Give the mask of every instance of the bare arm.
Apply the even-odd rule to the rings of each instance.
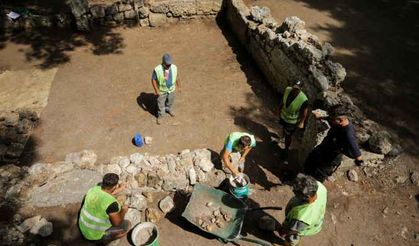
[[[308,107],[306,107],[302,112],[300,116],[300,121],[298,123],[298,127],[300,128],[304,128],[304,125],[306,121],[308,114]]]
[[[156,80],[152,79],[152,83],[155,94],[155,95],[159,95],[160,94],[158,89],[158,85]]]
[[[242,159],[244,161],[246,157],[252,148],[253,147],[246,147],[244,150],[243,154],[240,159]]]
[[[176,78],[176,85],[178,89],[179,92],[181,92],[181,86],[180,79],[178,78]]]
[[[112,226],[113,226],[117,227],[121,225],[121,224],[124,219],[126,213],[128,209],[128,206],[124,205],[119,212],[117,212],[109,214],[109,218],[111,222]]]
[[[223,161],[227,168],[232,172],[234,176],[237,176],[239,172],[232,164],[230,160],[230,152],[225,150],[224,149],[223,157]]]

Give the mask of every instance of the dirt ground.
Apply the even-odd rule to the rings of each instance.
[[[50,93],[49,102],[41,117],[41,124],[35,131],[23,162],[29,165],[36,161],[52,162],[62,160],[66,153],[87,149],[94,149],[102,163],[113,156],[130,154],[138,151],[156,154],[175,153],[186,148],[208,148],[218,152],[227,133],[234,130],[252,131],[257,137],[257,148],[249,157],[245,172],[251,177],[253,191],[250,202],[254,206],[284,206],[293,195],[288,187],[278,185],[283,174],[280,170],[277,146],[270,139],[279,131],[275,116],[278,98],[266,84],[256,66],[241,48],[225,27],[212,21],[194,21],[190,23],[156,29],[112,29],[87,37],[71,34],[44,35],[24,34],[4,41],[0,54],[0,66],[13,70],[36,67],[40,69],[58,68]],[[306,21],[308,29],[318,35],[322,40],[329,41],[337,48],[335,59],[346,67],[349,74],[344,86],[368,115],[402,138],[406,152],[396,160],[388,160],[388,165],[372,178],[368,178],[359,170],[360,182],[354,183],[340,176],[336,182],[328,184],[329,197],[325,226],[320,234],[303,240],[302,245],[415,245],[414,235],[419,232],[418,209],[419,190],[408,182],[396,185],[394,178],[418,169],[417,148],[412,148],[417,142],[417,108],[414,103],[418,100],[414,65],[403,59],[392,68],[393,61],[414,48],[416,44],[396,48],[391,40],[385,39],[377,45],[383,34],[372,25],[382,20],[381,14],[370,16],[374,9],[364,8],[360,11],[358,4],[348,9],[344,0],[333,6],[318,0],[313,2],[282,0],[245,1],[268,6],[277,19],[282,20],[285,16],[296,15]],[[150,80],[151,72],[164,52],[171,52],[178,67],[183,86],[182,92],[178,93],[175,106],[177,115],[158,127],[155,123],[155,109]],[[161,245],[173,245],[174,240],[181,245],[221,245],[216,239],[198,232],[179,217],[183,205],[180,201],[176,210],[159,223]],[[57,245],[84,245],[80,238],[75,222],[79,204],[71,206],[22,212],[42,214],[56,225],[52,236],[41,243],[53,242]],[[242,233],[279,243],[278,238],[255,229],[256,219],[262,214],[256,213],[248,216]],[[139,149],[132,145],[131,139],[136,132],[153,137],[153,144]],[[282,211],[271,213],[280,221],[284,220]],[[364,25],[347,23],[352,17]],[[402,83],[410,90],[402,90],[397,83]],[[335,12],[339,6],[350,11]],[[365,90],[375,84],[374,93]],[[389,55],[389,59],[383,59],[384,54]],[[120,245],[130,245],[125,240]],[[389,35],[398,40],[398,35]],[[382,213],[387,206],[388,212]]]

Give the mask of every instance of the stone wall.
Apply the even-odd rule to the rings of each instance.
[[[193,151],[185,150],[176,155],[155,156],[147,154],[135,153],[129,156],[120,156],[113,158],[107,163],[96,163],[97,156],[94,152],[86,150],[81,152],[67,154],[64,161],[49,164],[43,163],[37,163],[28,168],[21,168],[11,165],[6,166],[0,170],[15,170],[0,175],[0,192],[7,202],[11,202],[39,207],[46,207],[80,202],[89,188],[99,182],[104,174],[111,172],[119,175],[121,181],[127,183],[127,198],[146,192],[170,192],[178,190],[189,190],[196,182],[217,186],[227,177],[223,171],[214,169],[214,165],[211,160],[211,152],[206,149],[198,149]]]
[[[34,127],[37,123],[39,119],[39,115],[35,112],[31,110],[25,109],[21,109],[23,110],[7,111],[0,112],[0,164],[7,163],[13,163],[17,162],[24,149],[27,142]]]
[[[168,23],[175,23],[182,20],[200,17],[213,17],[220,11],[222,4],[222,0],[133,0],[128,0],[116,1],[110,4],[91,4],[86,0],[70,0],[69,5],[76,20],[77,28],[83,31],[88,31],[94,26],[115,26],[122,23],[129,24],[138,24],[141,26],[147,26],[156,27],[164,25]]]
[[[225,0],[225,16],[232,30],[236,35],[238,39],[256,62],[270,84],[281,94],[286,87],[299,80],[304,82],[303,90],[307,95],[312,106],[321,108],[326,110],[334,105],[342,104],[347,107],[353,122],[357,128],[358,139],[361,145],[368,147],[374,152],[381,154],[397,154],[401,148],[392,146],[389,134],[382,130],[378,124],[366,118],[359,108],[354,104],[349,96],[342,90],[341,83],[345,78],[346,72],[342,65],[328,59],[335,49],[328,43],[321,43],[317,37],[306,30],[304,22],[295,16],[286,18],[284,22],[279,24],[272,17],[268,8],[256,6],[249,8],[240,0]],[[324,122],[316,121],[310,118],[303,139],[304,146],[301,150],[300,161],[304,160],[308,153],[325,135],[328,129]]]

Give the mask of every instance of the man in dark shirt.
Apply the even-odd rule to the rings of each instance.
[[[305,162],[305,172],[322,182],[336,170],[340,164],[342,159],[342,153],[350,158],[355,159],[355,163],[358,165],[362,165],[362,156],[357,141],[354,127],[347,115],[348,115],[346,108],[341,105],[335,105],[329,111],[329,117],[327,119],[331,127],[327,135],[320,144],[313,149],[308,156]],[[319,114],[313,113],[317,120],[321,118]]]

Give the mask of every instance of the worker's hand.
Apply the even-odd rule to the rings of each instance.
[[[159,97],[160,93],[159,91],[155,91],[154,93],[157,97],[158,95]]]
[[[182,89],[179,87],[178,86],[177,91],[178,93],[182,93]]]
[[[304,121],[302,122],[301,122],[296,126],[300,129],[303,129],[304,127]]]
[[[312,111],[313,114],[316,119],[322,118],[321,117],[321,113],[317,111]]]
[[[243,163],[245,163],[245,157],[240,157],[238,161],[239,165]]]
[[[125,205],[121,207],[121,211],[125,211],[125,213],[128,209],[128,207],[129,206]]]
[[[239,169],[233,169],[235,170],[231,170],[234,178],[235,177],[236,177],[241,173],[237,170]]]

